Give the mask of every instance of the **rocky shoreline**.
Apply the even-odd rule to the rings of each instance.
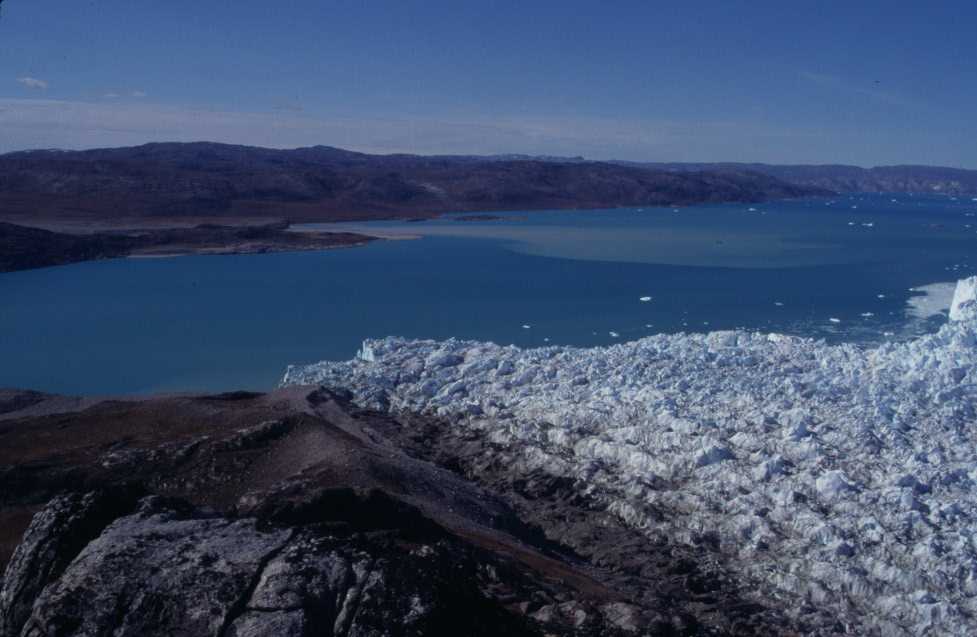
[[[801,633],[805,626],[790,626],[778,604],[750,601],[711,548],[664,541],[652,544],[614,519],[588,495],[586,485],[508,464],[506,452],[485,439],[430,417],[384,414],[354,407],[344,393],[302,386],[264,394],[246,393],[96,401],[87,406],[44,394],[4,392],[0,401],[0,567],[6,567],[0,595],[0,635],[97,635],[577,635]]]

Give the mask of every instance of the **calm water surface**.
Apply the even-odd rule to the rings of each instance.
[[[0,275],[0,385],[60,392],[105,394],[179,390],[268,389],[276,384],[287,364],[350,358],[364,338],[386,336],[481,339],[527,346],[551,344],[603,345],[656,333],[746,328],[869,344],[937,329],[949,300],[950,282],[977,272],[977,200],[933,196],[865,195],[854,197],[761,204],[595,211],[502,213],[520,220],[461,222],[448,218],[432,222],[356,224],[357,229],[384,234],[421,236],[415,240],[385,241],[359,248],[309,253],[112,260]]]

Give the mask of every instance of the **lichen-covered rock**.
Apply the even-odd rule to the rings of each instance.
[[[288,531],[258,531],[255,520],[201,519],[156,497],[144,500],[138,513],[118,519],[83,549],[70,566],[39,595],[22,633],[26,637],[112,634],[119,637],[149,635],[218,635],[237,614],[242,602],[250,595],[254,579],[268,560],[285,545],[290,535]]]
[[[118,488],[79,494],[67,494],[53,499],[44,510],[36,515],[7,567],[0,590],[0,636],[17,635],[28,617],[35,600],[47,583],[57,578],[91,540],[98,536],[108,524],[134,507],[137,493],[134,489]]]
[[[137,512],[117,518],[85,546],[63,572],[21,573],[30,562],[20,558],[11,562],[8,583],[28,582],[21,587],[3,635],[30,637],[68,637],[98,635],[118,637],[175,636],[253,637],[384,636],[534,634],[529,624],[484,597],[477,587],[477,564],[470,553],[445,540],[413,547],[397,534],[361,534],[334,536],[317,527],[283,528],[271,526],[255,518],[231,519],[202,513],[182,503],[153,496],[142,501]],[[97,495],[57,498],[37,519],[32,532],[59,529],[48,520],[76,517]],[[29,615],[19,631],[16,623],[26,605]]]

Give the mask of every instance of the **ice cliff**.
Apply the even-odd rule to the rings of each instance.
[[[836,609],[840,627],[857,625],[876,634],[958,634],[977,631],[977,297],[976,277],[958,282],[949,322],[935,334],[871,349],[774,334],[738,332],[661,335],[603,348],[550,347],[531,349],[455,340],[440,342],[389,338],[366,341],[355,360],[289,368],[282,384],[322,384],[350,389],[360,404],[387,410],[409,410],[439,415],[462,427],[481,428],[496,442],[520,450],[524,462],[557,474],[581,477],[614,515],[653,536],[662,533],[689,543],[717,542],[729,563],[760,596]]]

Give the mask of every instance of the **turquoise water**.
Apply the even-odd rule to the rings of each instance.
[[[0,385],[60,392],[107,394],[186,390],[263,389],[275,386],[287,364],[350,358],[364,338],[386,336],[481,339],[527,346],[551,344],[605,345],[654,333],[739,328],[779,331],[837,341],[872,343],[933,330],[945,318],[937,311],[949,302],[946,285],[915,293],[912,289],[977,273],[977,202],[966,198],[865,195],[854,198],[666,209],[502,213],[515,220],[482,222],[358,223],[357,228],[384,234],[421,236],[415,240],[383,241],[365,247],[308,253],[111,260],[0,275]]]

